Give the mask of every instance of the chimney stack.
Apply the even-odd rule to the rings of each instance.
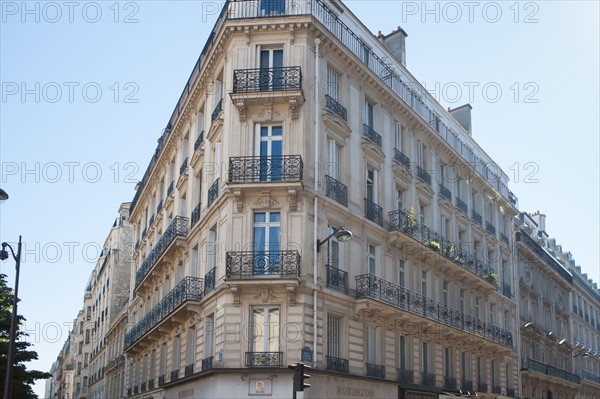
[[[397,30],[392,31],[389,35],[383,35],[380,30],[377,35],[378,40],[383,44],[402,65],[406,66],[406,57],[405,40],[408,34],[398,25]]]
[[[453,109],[448,109],[449,112],[454,118],[468,133],[468,134],[472,136],[471,114],[472,106],[468,103]]]

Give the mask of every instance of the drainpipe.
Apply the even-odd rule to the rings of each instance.
[[[317,367],[317,357],[318,353],[317,348],[318,318],[318,307],[317,303],[318,297],[318,255],[316,243],[318,239],[318,197],[320,170],[319,166],[320,152],[320,97],[319,86],[320,82],[319,65],[319,48],[321,40],[316,37],[315,42],[315,130],[314,142],[315,146],[315,164],[314,170],[315,192],[314,202],[313,241],[313,285],[314,283],[313,293],[313,369]]]

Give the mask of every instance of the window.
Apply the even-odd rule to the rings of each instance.
[[[264,126],[260,124],[256,124],[255,147],[255,154],[260,156],[259,175],[261,181],[278,181],[282,179],[282,157],[283,153],[282,144],[282,136],[283,130],[281,126]]]
[[[459,300],[459,306],[460,312],[464,313],[465,311],[465,291],[464,289],[460,289]]]
[[[378,349],[379,343],[379,332],[380,327],[372,326],[367,326],[367,363],[372,364],[379,364],[379,353]]]
[[[420,203],[419,206],[419,220],[422,224],[426,224],[426,222],[427,206],[423,204]]]
[[[405,278],[405,274],[404,261],[402,260],[398,260],[398,285],[403,288],[407,287],[406,286]]]
[[[367,168],[366,181],[366,199],[376,204],[378,200],[378,171],[368,166]]]
[[[444,306],[449,306],[449,298],[448,285],[448,281],[443,281],[442,285],[443,291],[443,302]]]
[[[340,78],[338,73],[330,67],[328,67],[327,72],[327,95],[337,102],[339,102],[339,82]]]
[[[217,225],[215,224],[209,231],[208,235],[207,252],[207,265],[210,271],[211,270],[216,267],[218,247],[217,238]]]
[[[282,69],[283,67],[283,49],[261,49],[260,54],[260,91],[280,90],[283,88],[284,78]],[[275,3],[272,0],[271,3]]]
[[[444,347],[444,376],[447,377],[451,377],[453,376],[452,365],[452,349],[448,347]]]
[[[427,272],[423,271],[422,270],[421,277],[421,293],[423,296],[427,296]]]
[[[369,101],[365,101],[365,125],[372,129],[374,129],[374,121],[373,106]]]
[[[195,363],[196,345],[196,331],[195,326],[191,326],[188,330],[187,335],[186,350],[187,348],[186,360],[188,365]]]
[[[395,148],[400,151],[402,152],[403,150],[403,132],[404,128],[400,122],[396,121],[395,122]]]
[[[456,181],[456,198],[463,200],[462,191],[462,186],[463,182],[461,178],[457,176]]]
[[[485,365],[483,360],[479,355],[477,358],[477,380],[478,384],[480,384],[484,383],[484,369]]]
[[[332,236],[327,243],[328,248],[327,255],[327,264],[334,267],[339,268],[339,259],[340,255],[339,248],[339,243],[335,237],[336,236]],[[334,229],[330,226],[328,226],[327,233],[328,236],[334,233]]]
[[[461,374],[463,381],[465,381],[469,379],[470,373],[469,360],[468,355],[466,352],[462,352],[461,355]]]
[[[264,256],[255,256],[254,273],[269,272],[279,268],[280,260],[279,249],[280,251],[280,213],[276,212],[268,212],[264,213],[255,213],[254,218],[254,248],[256,252]]]
[[[339,358],[340,357],[340,317],[334,315],[328,314],[327,319],[327,356]]]
[[[376,246],[371,244],[367,244],[367,273],[374,274],[372,275],[377,275],[377,258],[376,254],[377,250]]]
[[[198,269],[199,265],[199,261],[198,257],[199,257],[198,245],[195,245],[192,249],[191,253],[190,266],[190,276],[193,277],[198,277],[199,271]]]
[[[443,238],[448,238],[448,219],[446,216],[442,215],[441,217],[440,215],[440,232]]]
[[[166,373],[166,364],[167,352],[166,343],[163,343],[160,348],[160,352],[159,371],[159,375],[163,377]]]
[[[366,44],[363,42],[361,42],[361,59],[368,67],[369,63],[370,49],[367,44]]]
[[[422,168],[425,169],[425,165],[424,146],[423,142],[419,140],[417,140],[417,165]]]
[[[339,171],[340,167],[339,163],[340,155],[340,148],[336,141],[329,139],[328,142],[328,162],[327,167],[326,174],[336,180],[340,180]]]
[[[204,354],[205,358],[208,358],[214,355],[214,314],[211,314],[206,317],[205,322],[205,328],[204,335],[205,333]]]
[[[394,208],[400,210],[404,209],[403,199],[404,197],[404,190],[400,187],[397,186],[396,188],[395,195],[395,202],[396,208]]]
[[[427,374],[429,374],[430,365],[429,356],[429,343],[427,342],[423,342],[422,345],[422,373]]]
[[[495,316],[494,318],[495,310],[495,304],[491,303],[489,305],[489,322],[493,324],[495,321]]]
[[[180,335],[176,335],[173,339],[172,344],[172,371],[179,370],[181,363],[181,348]]]
[[[478,297],[476,297],[475,302],[475,317],[478,319],[480,319],[480,298]]]
[[[251,308],[251,323],[249,349],[250,352],[279,352],[279,346],[280,310],[276,307],[268,307],[256,306]]]
[[[154,380],[155,379],[156,365],[156,350],[152,350],[150,354],[150,359],[149,374],[149,378],[150,380]]]
[[[281,15],[285,13],[285,0],[260,0],[260,8],[261,16],[277,15]]]
[[[445,173],[447,172],[446,170],[446,166],[444,163],[440,162],[439,161],[438,166],[439,170],[438,171],[439,176],[438,180],[442,185],[446,186],[446,178]]]
[[[407,340],[406,336],[402,335],[400,335],[398,341],[398,368],[401,370],[407,370],[408,363],[407,360]]]

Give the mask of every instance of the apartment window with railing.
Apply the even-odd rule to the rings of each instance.
[[[328,65],[327,72],[327,95],[331,98],[337,102],[339,102],[340,82],[340,75],[332,68]]]
[[[370,243],[367,243],[367,272],[371,274],[377,275],[377,271],[378,267],[377,262],[378,261],[377,256],[377,246]]]
[[[440,227],[439,231],[443,238],[449,238],[449,234],[450,226],[449,219],[446,215],[441,215],[440,218]]]
[[[378,365],[380,361],[380,327],[376,326],[369,325],[367,328],[367,363],[375,365]]]
[[[194,325],[188,328],[186,340],[186,365],[193,365],[196,360],[196,329]]]
[[[327,356],[338,358],[341,358],[340,351],[340,333],[341,335],[340,327],[341,319],[338,315],[328,314],[327,317]]]
[[[489,322],[492,324],[496,323],[495,322],[495,315],[496,309],[495,304],[490,302],[489,305]]]
[[[364,113],[365,111],[364,120],[364,124],[370,128],[370,129],[374,129],[374,106],[370,101],[366,100],[365,101],[365,108]]]
[[[408,370],[409,363],[408,362],[407,339],[407,337],[401,334],[398,338],[398,363],[397,365],[399,370]]]
[[[327,264],[336,268],[339,268],[340,264],[340,247],[339,243],[335,237],[336,236],[331,236],[330,240],[327,243]],[[327,237],[334,233],[334,229],[332,226],[328,226],[327,231]]]
[[[214,355],[214,337],[215,333],[214,328],[214,314],[211,314],[206,317],[205,321],[204,330],[204,358],[208,358]]]
[[[399,121],[395,121],[394,142],[395,148],[400,151],[404,153],[404,143],[405,127]]]
[[[404,201],[405,191],[402,187],[398,186],[396,186],[395,195],[395,208],[396,210],[400,210],[405,209],[404,206]]]
[[[328,161],[326,170],[326,174],[332,178],[339,181],[340,179],[340,153],[341,149],[339,145],[336,140],[332,139],[328,139]]]
[[[406,288],[405,273],[405,265],[403,260],[398,260],[398,285],[403,288]]]
[[[443,281],[442,284],[442,290],[443,302],[444,306],[449,306],[449,285],[448,281]]]
[[[279,340],[280,318],[280,309],[277,307],[252,306],[251,309],[251,319],[252,325],[250,329],[250,333],[249,352],[279,352],[280,338]]]
[[[427,296],[427,273],[426,271],[422,271],[421,274],[421,292],[422,296]]]
[[[427,215],[428,207],[424,204],[420,203],[419,206],[419,221],[423,224],[427,225]]]

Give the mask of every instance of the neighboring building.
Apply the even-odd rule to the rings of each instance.
[[[107,363],[105,371],[106,386],[105,395],[106,398],[120,398],[124,396],[125,392],[124,381],[125,383],[125,367],[124,342],[125,335],[128,327],[128,307],[126,303],[109,327],[107,335]]]
[[[79,311],[72,330],[76,331],[75,342],[77,346],[77,351],[75,361],[74,394],[73,399],[82,399],[87,398],[87,393],[89,381],[89,363],[91,352],[91,311],[92,305],[91,278],[88,282],[84,295],[84,301],[83,308]]]
[[[600,308],[600,293],[596,284],[583,275],[569,252],[563,252],[562,248],[546,231],[545,215],[537,212],[532,214],[521,213],[517,221],[516,250],[519,273],[519,293],[521,372],[522,397],[541,399],[564,398],[600,398],[600,326],[598,319]]]
[[[75,352],[74,343],[74,334],[71,330],[66,340],[57,359],[57,363],[55,372],[53,375],[54,381],[52,385],[54,385],[54,399],[71,399],[73,395],[74,365]]]
[[[286,365],[303,360],[313,365],[311,386],[303,397],[449,397],[462,393],[487,397],[518,396],[517,306],[512,295],[516,273],[513,267],[511,222],[517,214],[517,198],[506,188],[508,178],[471,137],[469,105],[447,112],[405,68],[404,33],[401,29],[375,38],[341,1],[227,1],[162,137],[131,205],[131,219],[136,236],[128,330],[125,340],[127,397],[246,397],[250,395],[291,396],[292,377]],[[330,239],[318,249],[315,244],[343,226],[354,232],[351,242]]]

